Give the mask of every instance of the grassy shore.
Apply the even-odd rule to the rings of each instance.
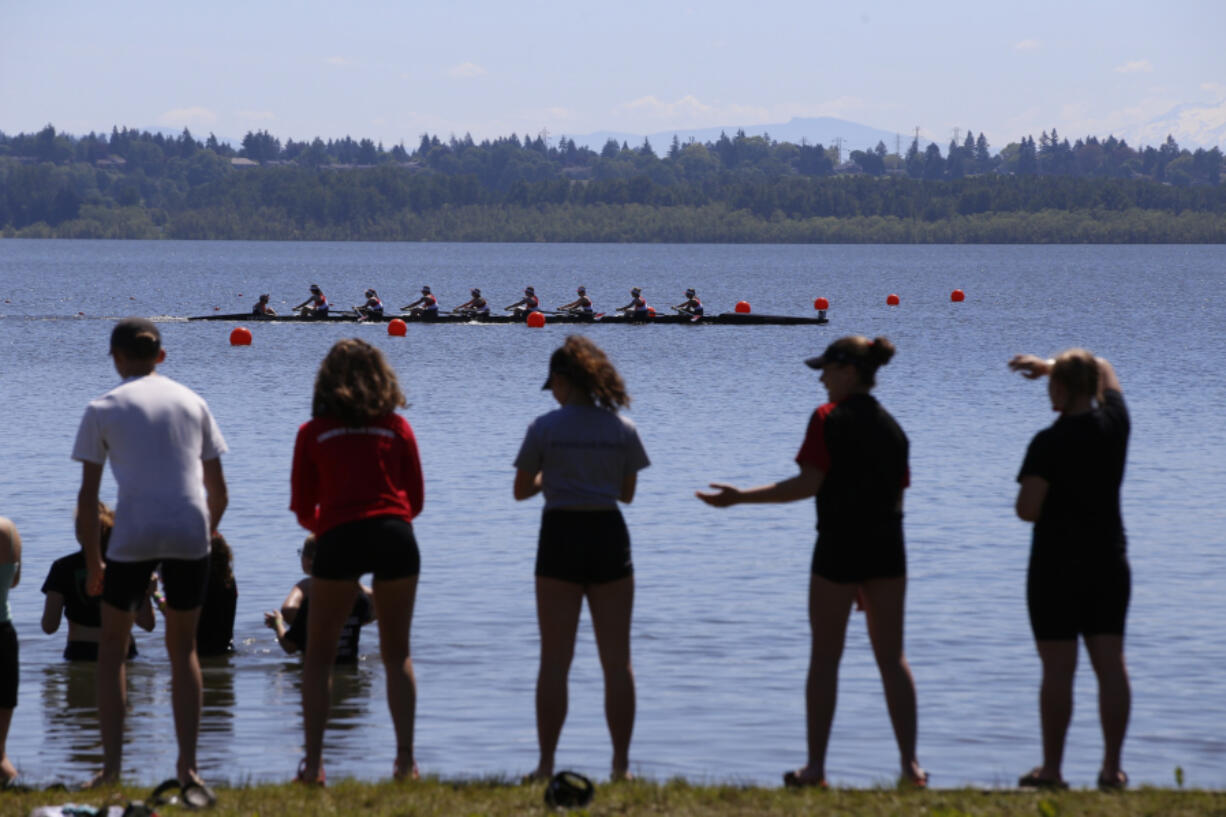
[[[964,789],[913,791],[877,789],[790,790],[722,785],[696,785],[675,781],[663,783],[639,782],[598,786],[595,799],[586,809],[573,812],[578,815],[676,815],[680,817],[747,817],[759,815],[862,815],[866,817],[962,817],[966,815],[1003,815],[1007,817],[1058,817],[1063,814],[1108,817],[1162,815],[1166,817],[1226,817],[1226,792],[1143,788],[1115,795],[1092,791],[1040,792]],[[542,785],[516,785],[495,781],[462,782],[430,780],[410,784],[338,782],[322,790],[289,784],[245,786],[218,790],[219,805],[208,813],[219,817],[258,815],[262,817],[333,817],[352,814],[367,817],[427,817],[431,815],[522,815],[546,813]],[[142,799],[149,791],[124,787],[87,792],[0,792],[0,814],[25,817],[37,806],[72,802],[99,805]],[[185,809],[171,805],[158,808],[160,815],[184,813]]]

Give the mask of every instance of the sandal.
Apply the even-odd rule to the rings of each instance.
[[[189,809],[198,809],[211,808],[217,804],[216,794],[198,777],[194,775],[180,790],[180,798],[183,805]]]
[[[1109,792],[1114,792],[1123,791],[1127,787],[1129,780],[1128,776],[1124,771],[1119,770],[1114,778],[1109,778],[1100,772],[1097,782],[1097,786],[1100,791]]]
[[[825,778],[817,780],[808,780],[803,778],[799,775],[797,770],[789,770],[782,775],[783,785],[787,788],[816,788],[822,790],[828,789],[828,784]]]
[[[1018,787],[1046,790],[1066,790],[1069,788],[1068,783],[1061,779],[1057,779],[1047,778],[1040,776],[1041,771],[1041,767],[1037,767],[1018,779]]]
[[[322,764],[319,768],[316,777],[312,780],[307,778],[306,773],[306,758],[303,758],[299,764],[297,774],[293,782],[302,785],[324,787],[326,786],[326,776]]]
[[[412,763],[411,767],[407,770],[402,766],[401,757],[397,756],[394,762],[393,775],[393,780],[397,782],[410,781],[416,781],[420,779],[419,771],[416,762]]]
[[[155,807],[166,805],[178,805],[180,799],[173,793],[180,788],[180,781],[176,778],[170,778],[165,780],[152,790],[147,801],[149,805]]]
[[[928,788],[929,776],[928,772],[921,770],[918,775],[907,773],[901,776],[898,781],[897,787],[903,789],[911,789],[924,790]]]

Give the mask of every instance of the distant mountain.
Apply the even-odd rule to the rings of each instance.
[[[725,126],[695,129],[678,129],[647,134],[609,131],[601,131],[585,134],[564,134],[578,145],[600,151],[609,139],[627,143],[632,147],[639,147],[646,136],[658,154],[666,152],[675,134],[684,144],[692,138],[702,143],[717,141],[722,131],[731,138],[741,129],[749,136],[769,135],[775,141],[799,144],[803,138],[810,144],[821,144],[827,147],[835,145],[836,138],[841,138],[844,151],[872,149],[879,141],[884,142],[889,152],[894,152],[897,139],[901,141],[902,150],[906,151],[914,134],[883,130],[832,117],[815,118],[794,118],[787,123]],[[921,131],[921,145],[926,146],[929,140]]]
[[[1169,133],[1180,146],[1192,150],[1199,148],[1209,149],[1216,147],[1226,149],[1226,98],[1216,104],[1211,105],[1192,103],[1178,105],[1166,113],[1143,124],[1125,130],[1118,135],[1125,139],[1133,146],[1149,145],[1156,147],[1165,142]]]

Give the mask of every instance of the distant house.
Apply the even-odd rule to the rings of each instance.
[[[97,160],[94,164],[98,167],[110,167],[122,169],[127,163],[125,157],[112,154]]]
[[[856,175],[864,173],[862,168],[856,161],[848,160],[838,165],[834,170],[835,175]]]
[[[246,158],[236,157],[230,159],[230,162],[233,167],[240,168],[258,167],[260,163]]]

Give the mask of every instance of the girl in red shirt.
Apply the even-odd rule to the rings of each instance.
[[[410,522],[423,507],[423,481],[416,442],[410,425],[394,411],[407,405],[395,374],[378,349],[359,339],[338,340],[321,364],[314,390],[311,420],[299,428],[293,460],[291,509],[302,525],[317,536],[318,546],[312,569],[311,605],[303,681],[305,755],[299,767],[298,782],[323,784],[322,752],[323,735],[330,704],[331,673],[340,632],[360,590],[359,577],[371,572],[382,659],[386,669],[388,703],[397,737],[394,779],[419,776],[412,749],[417,688],[410,653],[410,627],[421,560]]]

